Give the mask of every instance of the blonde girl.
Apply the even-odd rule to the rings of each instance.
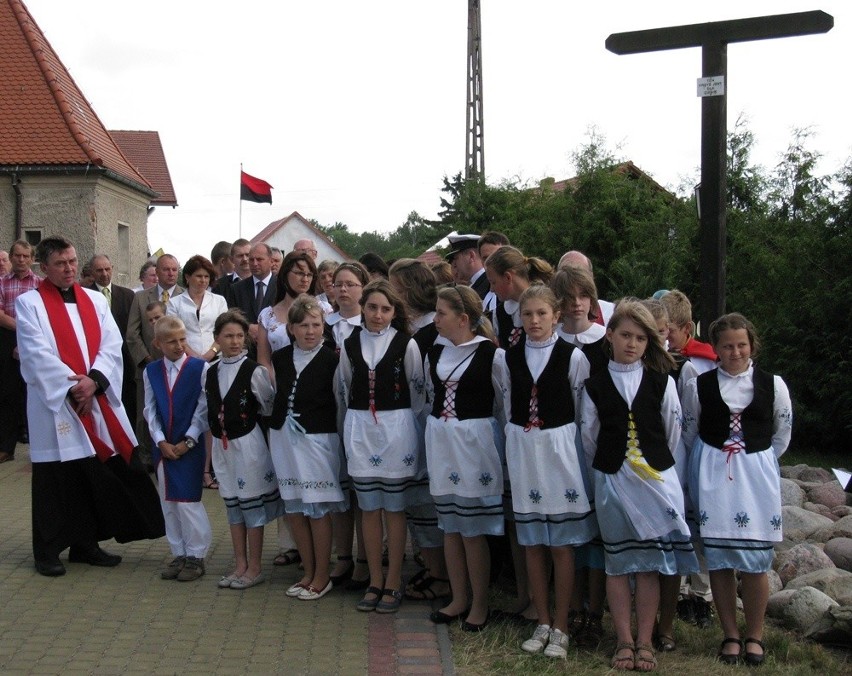
[[[682,575],[699,570],[684,515],[684,495],[674,467],[674,454],[680,439],[681,411],[674,382],[668,375],[674,362],[665,350],[650,312],[636,298],[619,301],[607,328],[606,338],[611,357],[608,367],[587,379],[581,411],[583,446],[593,469],[596,508],[605,552],[608,600],[618,641],[611,665],[618,670],[654,671],[657,664],[651,637],[660,600],[659,575]],[[637,631],[635,642],[631,627],[631,575],[635,575],[635,596]]]

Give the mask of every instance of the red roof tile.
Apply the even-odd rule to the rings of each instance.
[[[116,145],[21,0],[0,0],[0,130],[0,164],[29,166],[52,165],[94,165],[108,170],[148,191],[152,188],[147,180],[133,168]]]
[[[159,197],[152,199],[151,204],[157,206],[177,206],[177,200],[159,135],[157,131],[143,131],[109,130],[110,135],[129,162],[140,174],[146,178],[155,191],[159,192]]]

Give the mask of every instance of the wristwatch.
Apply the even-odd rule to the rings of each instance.
[[[186,446],[189,450],[193,449],[196,445],[197,444],[196,440],[191,437],[188,436],[184,438],[184,442]]]

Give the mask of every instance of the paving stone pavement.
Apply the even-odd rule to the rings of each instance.
[[[0,464],[0,673],[5,674],[364,674],[453,674],[447,629],[428,622],[429,604],[404,602],[399,614],[387,616],[355,611],[359,594],[333,591],[316,603],[287,598],[283,592],[299,577],[295,567],[272,567],[271,560],[277,550],[275,525],[267,526],[264,559],[267,582],[244,591],[217,588],[216,581],[232,565],[232,553],[224,506],[217,491],[205,490],[203,500],[213,527],[213,545],[207,559],[207,574],[196,582],[161,581],[159,571],[171,557],[165,539],[121,545],[109,540],[103,548],[125,558],[117,568],[109,569],[67,563],[67,550],[61,557],[67,568],[65,577],[45,578],[34,570],[31,547],[30,465],[26,446],[18,445],[15,461]]]

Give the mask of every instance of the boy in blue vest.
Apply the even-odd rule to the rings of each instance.
[[[162,580],[195,581],[205,573],[204,559],[212,541],[212,531],[208,516],[201,500],[205,459],[204,432],[208,430],[206,397],[203,386],[208,365],[206,361],[186,355],[186,331],[182,320],[172,316],[159,318],[154,327],[153,345],[164,354],[163,358],[148,364],[143,373],[145,396],[144,417],[149,427],[153,443],[152,460],[156,468],[161,503],[166,525],[166,535],[174,558],[161,573]]]

